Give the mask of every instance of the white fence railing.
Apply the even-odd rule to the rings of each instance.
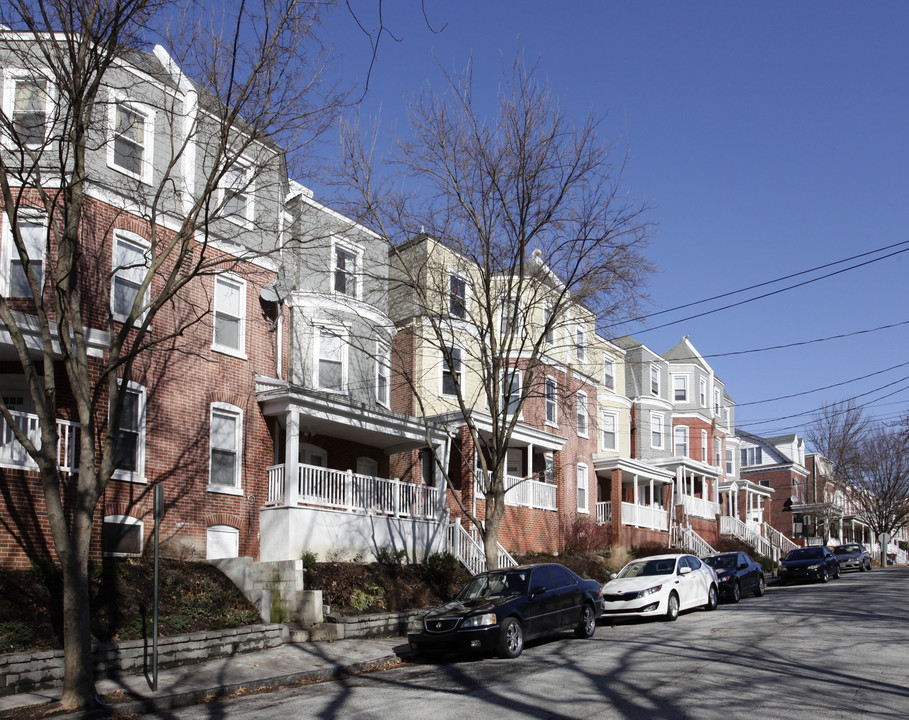
[[[612,516],[612,503],[607,501],[608,502],[596,502],[596,523],[599,525],[607,525],[611,524]]]
[[[504,479],[506,491],[505,498],[506,505],[547,510],[557,510],[556,495],[556,485],[521,477],[506,475]],[[482,476],[482,471],[477,468],[476,473],[475,491],[478,498],[485,498],[485,492],[479,481]]]
[[[474,575],[485,571],[487,567],[485,552],[482,544],[479,540],[476,528],[472,527],[469,531],[463,526],[459,518],[447,526],[447,540],[448,550]],[[498,568],[517,566],[517,561],[498,543]]]
[[[778,530],[770,525],[765,521],[762,526],[762,533],[771,543],[775,547],[780,549],[782,555],[786,555],[790,551],[797,548],[799,546]]]
[[[78,473],[78,459],[77,461],[79,423],[57,419],[57,462],[61,472]],[[7,423],[4,418],[0,417],[0,464],[17,467],[36,469],[37,465],[16,438],[13,430]],[[38,415],[14,411],[10,412],[17,426],[37,448],[41,448],[41,436]]]
[[[712,519],[718,514],[718,506],[716,502],[690,496],[684,495],[682,497],[685,513],[691,516],[703,518]]]
[[[673,536],[670,544],[674,546],[679,547],[688,553],[694,554],[698,557],[704,557],[716,552],[714,548],[696,532],[692,528],[678,525],[674,529]]]
[[[354,512],[384,514],[402,517],[427,519],[437,517],[440,500],[439,489],[429,486],[358,474],[353,472],[300,464],[297,488],[298,504],[325,507]],[[285,465],[277,465],[268,468],[268,505],[283,505],[285,497]]]
[[[658,530],[668,531],[669,527],[668,512],[660,507],[640,505],[632,503],[622,502],[621,513],[622,524]]]
[[[758,554],[777,560],[779,556],[779,550],[773,546],[770,541],[753,530],[740,520],[734,517],[724,515],[720,517],[720,533],[724,535],[731,535],[747,543],[753,547]]]

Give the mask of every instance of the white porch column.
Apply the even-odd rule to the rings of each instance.
[[[533,457],[534,445],[530,442],[527,447],[527,457],[526,464],[527,470],[525,476],[534,479],[533,474]]]
[[[652,508],[655,505],[654,486],[654,480],[651,476],[649,484],[649,503]]]
[[[639,477],[635,474],[633,477],[633,500],[634,522],[635,525],[639,525],[638,513],[639,495]]]
[[[297,506],[299,497],[299,412],[292,408],[286,415],[284,476],[285,484],[285,506]]]

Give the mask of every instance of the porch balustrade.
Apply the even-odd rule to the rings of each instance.
[[[598,525],[607,525],[611,524],[612,516],[612,502],[596,502],[596,521]]]
[[[504,479],[506,491],[505,496],[506,505],[546,510],[556,510],[556,485],[515,476],[506,475]],[[475,491],[478,498],[485,498],[485,493],[477,480],[475,486]],[[476,473],[477,478],[482,477],[482,471],[477,468]]]
[[[718,514],[718,506],[716,502],[686,495],[683,495],[682,498],[686,514],[691,516],[712,519]]]
[[[79,423],[57,419],[57,460],[59,469],[64,473],[78,473],[78,439]],[[37,465],[18,441],[13,431],[4,418],[0,416],[0,465],[36,469]],[[41,447],[41,437],[39,419],[37,415],[15,411],[10,412],[18,427],[36,447]]]
[[[625,502],[622,502],[621,514],[622,524],[657,530],[669,531],[668,511],[656,506],[648,506]]]
[[[325,507],[347,511],[390,515],[407,518],[430,519],[437,515],[440,501],[439,490],[435,487],[358,474],[351,471],[336,470],[312,465],[300,464],[297,485],[298,505]],[[268,467],[268,505],[284,505],[286,477],[284,464]]]

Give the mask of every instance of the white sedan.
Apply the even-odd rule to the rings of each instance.
[[[691,554],[668,554],[642,558],[632,561],[603,586],[604,616],[634,615],[643,617],[662,616],[671,621],[676,619],[680,611],[698,607],[712,610],[717,607],[718,593],[716,576],[713,569]]]

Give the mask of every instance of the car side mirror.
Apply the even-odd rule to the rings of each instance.
[[[539,585],[534,587],[531,593],[531,597],[534,597],[538,595],[546,592],[547,588],[543,585]]]
[[[746,563],[741,563],[738,567],[739,570],[744,570],[748,568],[748,564]]]
[[[680,568],[678,575],[686,575],[690,573],[692,571],[690,567],[687,566]]]
[[[610,579],[613,580],[617,578],[619,574],[615,573],[610,573],[609,576]]]

